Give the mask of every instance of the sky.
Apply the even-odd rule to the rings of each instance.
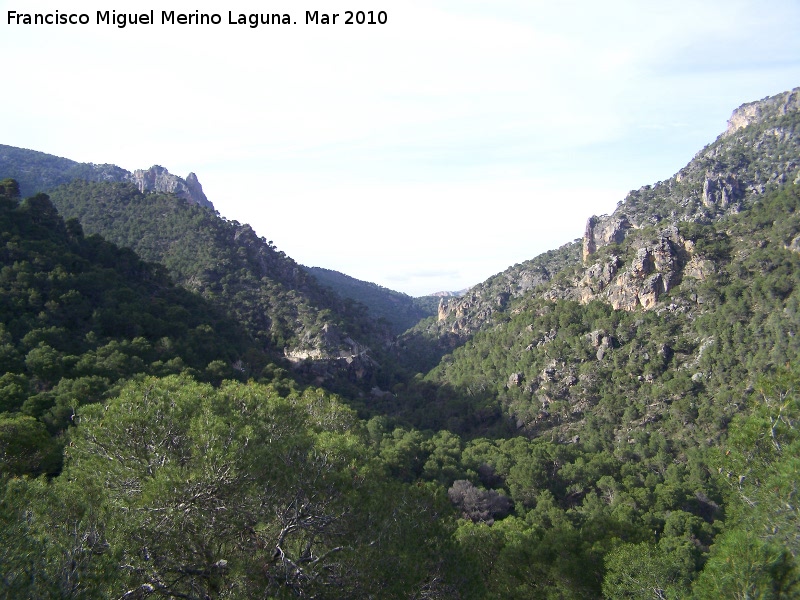
[[[122,27],[96,23],[96,12],[110,10],[108,1],[0,0],[0,61],[3,85],[0,95],[0,143],[41,151],[81,162],[111,163],[132,171],[157,164],[182,177],[194,171],[221,216],[247,224],[301,264],[332,269],[415,296],[469,287],[508,267],[580,237],[590,216],[612,212],[629,191],[670,177],[724,130],[731,112],[739,105],[800,86],[800,3],[795,0],[651,0],[473,1],[469,0],[277,1],[134,0],[112,3],[117,13],[154,13],[156,23]],[[9,25],[9,13],[88,14],[88,25]],[[161,24],[161,11],[219,14],[220,25]],[[296,24],[251,26],[228,23],[231,15],[286,13]],[[371,11],[386,24],[344,24],[348,11]],[[340,15],[335,25],[306,24],[306,11]]]

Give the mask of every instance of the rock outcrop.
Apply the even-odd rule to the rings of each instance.
[[[734,110],[725,132],[695,155],[689,163],[671,178],[631,191],[612,214],[589,217],[582,239],[510,268],[473,287],[461,298],[446,298],[439,304],[438,321],[427,332],[441,337],[454,335],[463,340],[492,321],[495,312],[513,304],[513,300],[531,294],[550,300],[574,300],[585,303],[596,299],[608,302],[617,310],[656,309],[660,299],[683,280],[704,281],[717,270],[711,260],[695,255],[693,243],[678,234],[684,222],[710,223],[745,209],[768,190],[788,182],[800,183],[800,115],[800,87],[773,97],[743,105]],[[789,250],[800,252],[800,236],[786,243]],[[694,297],[697,303],[702,305],[702,298]]]
[[[96,182],[130,182],[137,186],[140,192],[156,192],[173,193],[188,202],[215,210],[213,204],[208,200],[195,174],[190,172],[186,179],[170,174],[164,167],[154,166],[149,169],[131,172],[112,164],[82,163],[32,150],[0,145],[0,172],[3,176],[16,179],[20,184],[20,194],[25,197],[41,192],[47,193],[59,186],[77,180]]]
[[[153,192],[172,193],[188,202],[213,209],[213,205],[204,194],[202,187],[194,173],[190,173],[185,180],[171,173],[164,167],[156,165],[147,170],[139,169],[130,174],[129,180],[137,186],[140,192]]]
[[[731,203],[742,198],[744,194],[740,186],[736,175],[731,173],[707,173],[703,183],[702,200],[704,206],[709,207],[718,207],[724,209],[728,207]]]
[[[649,309],[654,307],[660,296],[670,291],[681,279],[683,266],[686,262],[685,240],[681,237],[676,227],[671,227],[661,232],[658,238],[652,241],[640,240],[633,242],[636,254],[625,269],[621,257],[614,255],[587,267],[579,281],[575,282],[575,292],[572,296],[584,304],[597,298],[608,302],[616,309],[633,310],[639,307]]]
[[[284,350],[284,357],[298,370],[304,370],[314,375],[319,384],[337,374],[346,373],[353,381],[360,381],[373,374],[379,366],[369,355],[370,349],[351,338],[334,326],[325,324],[318,334],[307,332],[304,336],[298,348]]]
[[[606,246],[613,243],[619,244],[624,240],[627,230],[632,227],[626,215],[603,215],[599,217],[593,216],[588,219],[583,239],[583,259],[585,261],[596,252],[598,248]]]
[[[729,136],[746,127],[770,117],[786,115],[791,112],[800,112],[800,87],[793,90],[757,101],[745,104],[734,110],[725,131],[721,136]]]

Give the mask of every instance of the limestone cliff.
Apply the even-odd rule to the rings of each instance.
[[[552,299],[571,299],[585,303],[595,299],[606,301],[618,310],[654,309],[663,296],[685,279],[703,280],[715,271],[713,263],[694,255],[692,242],[679,235],[679,223],[689,221],[708,223],[738,212],[756,200],[765,192],[787,182],[800,183],[800,87],[769,98],[745,104],[733,111],[726,130],[671,178],[630,192],[611,215],[589,217],[582,239],[511,268],[470,289],[462,298],[443,298],[439,306],[437,323],[428,326],[428,333],[439,336],[452,335],[465,339],[489,322],[498,310],[504,310],[515,299],[533,293]]]
[[[626,232],[631,226],[626,216],[622,215],[618,217],[614,216],[603,215],[599,217],[593,216],[588,219],[583,239],[583,256],[584,260],[596,252],[597,248],[614,243],[619,244],[624,240]]]
[[[201,185],[195,174],[190,172],[185,180],[172,174],[164,167],[156,165],[146,170],[138,169],[127,177],[142,193],[153,192],[172,193],[188,202],[213,209],[213,204],[209,201],[204,193]]]
[[[654,239],[639,240],[634,244],[635,254],[627,265],[620,257],[614,254],[598,261],[584,270],[583,275],[571,289],[573,293],[569,295],[583,303],[596,299],[605,300],[617,310],[652,309],[662,295],[668,292],[681,281],[684,266],[688,260],[686,241],[679,233],[677,228],[673,226],[660,232]],[[550,294],[554,297],[560,296],[551,289]]]
[[[773,186],[800,179],[800,131],[798,125],[800,110],[800,87],[756,102],[746,103],[733,111],[726,130],[715,141],[702,150],[678,173],[667,180],[631,192],[612,215],[589,218],[583,240],[583,256],[585,263],[599,249],[610,244],[621,244],[629,230],[663,222],[693,221],[707,222],[738,211]]]
[[[761,122],[771,117],[781,116],[800,111],[800,87],[795,89],[775,96],[744,104],[735,110],[728,122],[728,126],[722,136],[727,137],[752,124]]]

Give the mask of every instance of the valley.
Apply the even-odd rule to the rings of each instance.
[[[327,269],[302,266],[248,226],[218,214],[193,173],[182,179],[159,167],[131,172],[116,166],[90,164],[0,145],[0,465],[0,593],[3,597],[148,598],[792,598],[800,594],[798,483],[800,479],[800,92],[799,88],[735,108],[727,128],[672,176],[630,192],[610,215],[588,215],[583,237],[511,267],[460,293],[416,298]]]

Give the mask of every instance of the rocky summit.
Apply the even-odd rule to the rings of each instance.
[[[800,87],[780,94],[745,104],[734,110],[723,133],[713,142],[698,152],[688,164],[669,179],[631,191],[611,215],[589,216],[582,239],[515,266],[472,288],[462,298],[441,298],[437,323],[424,326],[433,335],[452,334],[467,338],[483,326],[498,309],[503,309],[510,300],[533,292],[549,299],[574,299],[584,303],[601,298],[617,309],[654,308],[660,298],[685,277],[703,279],[714,269],[712,262],[694,256],[692,243],[681,236],[675,226],[685,222],[711,223],[738,212],[751,205],[770,190],[787,183],[800,183]],[[626,240],[631,240],[625,256],[616,251]]]
[[[92,182],[132,182],[142,193],[149,192],[171,193],[188,202],[214,210],[214,206],[207,198],[195,173],[189,173],[185,179],[170,173],[166,168],[156,165],[145,170],[139,169],[132,172],[111,164],[82,163],[32,150],[0,145],[0,173],[19,182],[20,194],[24,197],[40,192],[48,192],[59,186],[77,180]]]

